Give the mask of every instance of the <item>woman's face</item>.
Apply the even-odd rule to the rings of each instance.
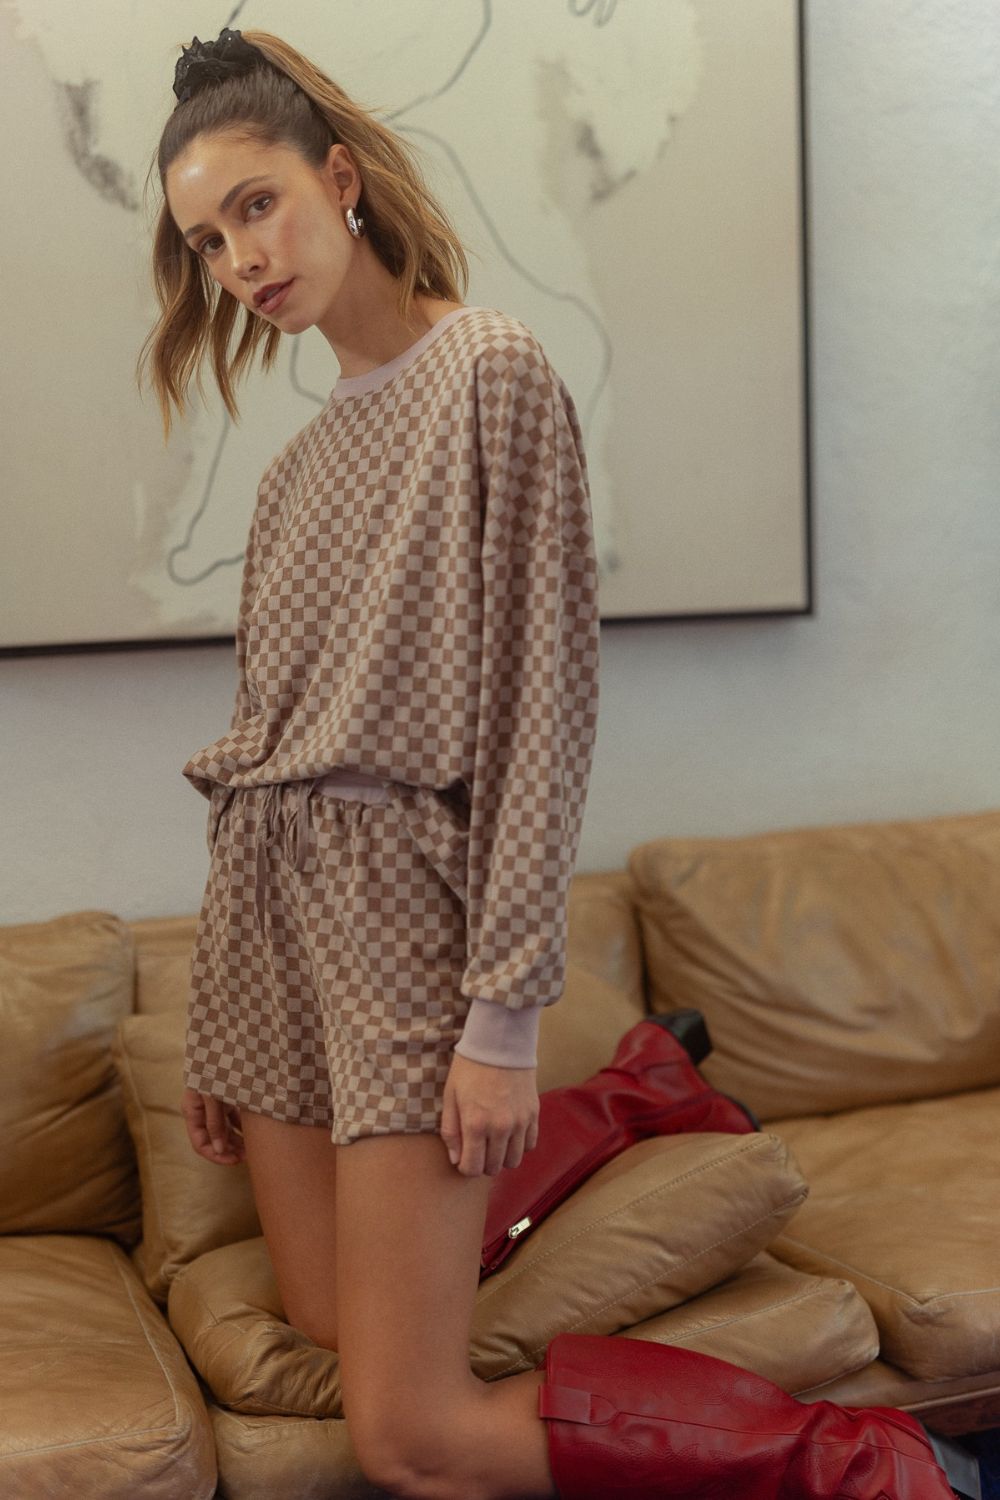
[[[220,286],[260,316],[290,334],[324,323],[348,272],[355,241],[347,229],[343,211],[357,198],[357,174],[346,147],[334,145],[322,170],[312,167],[294,148],[284,145],[263,145],[231,132],[198,135],[167,169],[165,189],[169,210],[182,235]],[[288,284],[274,302],[260,300],[262,292],[275,285]]]

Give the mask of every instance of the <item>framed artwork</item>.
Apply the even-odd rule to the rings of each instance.
[[[4,389],[4,533],[0,556],[0,655],[171,646],[233,639],[243,551],[260,476],[269,461],[324,403],[339,373],[331,347],[316,329],[285,339],[270,374],[255,370],[236,390],[242,419],[233,425],[206,369],[203,393],[165,443],[153,391],[136,387],[134,362],[157,313],[150,276],[152,227],[160,198],[153,153],[170,108],[178,41],[228,26],[278,31],[408,141],[470,255],[467,303],[499,308],[530,326],[571,392],[583,426],[599,555],[602,621],[803,614],[812,611],[808,430],[808,328],[803,16],[801,0],[406,0],[309,0],[208,4],[193,0],[146,8],[138,37],[131,0],[12,0],[0,9],[0,91],[7,209]]]

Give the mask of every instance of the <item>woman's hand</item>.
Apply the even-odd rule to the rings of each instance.
[[[466,1176],[497,1175],[502,1168],[518,1167],[525,1151],[533,1149],[538,1141],[539,1104],[536,1083],[537,1068],[518,1069],[479,1063],[455,1053],[445,1086],[440,1134],[447,1147],[452,1163]]]
[[[196,1153],[214,1164],[237,1165],[246,1158],[238,1106],[228,1104],[186,1086],[183,1092],[181,1107],[190,1141]]]

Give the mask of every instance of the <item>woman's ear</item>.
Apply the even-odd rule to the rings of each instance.
[[[347,147],[342,143],[335,143],[330,146],[321,171],[329,187],[342,207],[354,202],[356,189],[360,192],[360,175]]]

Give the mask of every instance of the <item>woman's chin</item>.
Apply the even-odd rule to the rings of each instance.
[[[280,309],[264,319],[285,334],[296,334],[304,331],[313,325],[309,318],[300,313],[294,314],[290,312],[286,315],[283,309]]]

